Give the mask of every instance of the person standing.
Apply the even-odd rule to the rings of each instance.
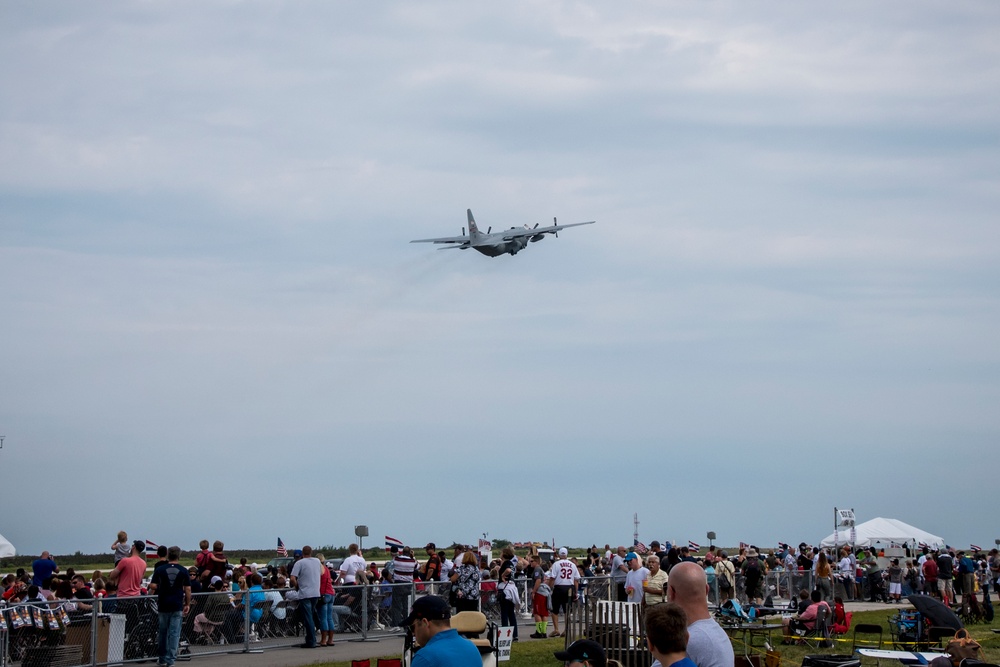
[[[405,545],[401,552],[394,558],[392,604],[392,625],[398,629],[402,626],[407,613],[408,603],[413,587],[414,575],[417,565],[411,547]]]
[[[616,551],[612,558],[610,563],[611,573],[611,582],[614,588],[615,594],[615,599],[619,601],[626,601],[628,596],[625,590],[625,582],[629,568],[624,560],[627,553],[624,546],[618,546]]]
[[[440,580],[441,568],[441,562],[436,550],[435,544],[431,542],[425,546],[425,551],[428,557],[428,559],[421,569],[421,577],[422,581],[429,582]]]
[[[727,551],[721,550],[715,566],[716,572],[716,579],[720,596],[720,604],[724,603],[733,597],[736,579],[735,572],[735,567],[729,558]]]
[[[541,567],[540,555],[532,554],[529,558],[529,564],[530,572],[528,576],[531,583],[531,600],[535,632],[529,636],[533,638],[546,638],[549,613],[548,608],[548,602],[549,596],[544,593],[548,586],[545,582],[545,574]]]
[[[455,592],[455,607],[457,612],[468,611],[479,611],[480,598],[481,574],[475,552],[465,551],[461,562],[454,571],[451,576],[452,585]]]
[[[322,567],[320,561],[312,556],[312,547],[307,545],[302,548],[302,558],[295,564],[291,573],[291,585],[298,589],[300,595],[299,602],[299,610],[301,611],[305,628],[305,643],[299,646],[303,648],[317,648],[316,633],[315,608],[320,595],[320,582]]]
[[[625,585],[628,602],[642,603],[644,586],[649,577],[649,570],[642,566],[641,561],[634,552],[630,552],[625,556],[625,561],[629,568],[626,578]]]
[[[167,564],[154,570],[149,589],[150,593],[157,595],[158,620],[157,649],[158,665],[171,667],[175,664],[180,637],[183,616],[190,612],[191,598],[191,588],[190,577],[187,569],[179,564],[180,550],[179,546],[171,546],[167,553]]]
[[[647,557],[646,563],[650,574],[643,584],[644,600],[647,607],[661,603],[666,601],[666,587],[668,580],[668,576],[664,569],[660,569],[660,558],[653,553]]]
[[[551,615],[554,632],[549,636],[565,636],[565,632],[559,630],[558,616],[564,610],[568,613],[570,603],[575,599],[579,583],[580,575],[576,565],[571,561],[567,559],[568,551],[564,546],[558,550],[560,559],[554,562],[549,571],[549,584],[552,588],[552,611]]]
[[[955,595],[953,583],[954,571],[954,559],[952,555],[948,550],[944,550],[938,555],[936,559],[938,570],[938,589],[943,603],[947,606],[952,605],[955,601]]]
[[[46,580],[54,574],[59,573],[59,569],[54,559],[48,551],[43,551],[40,557],[32,562],[32,567],[33,575],[31,584],[41,588]]]

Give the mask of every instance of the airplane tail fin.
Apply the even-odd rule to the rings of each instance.
[[[479,230],[473,216],[471,209],[467,209],[467,213],[469,233],[469,237],[475,237],[480,234]]]

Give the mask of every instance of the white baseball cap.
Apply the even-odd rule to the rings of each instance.
[[[559,556],[567,556],[568,552],[567,548],[563,547],[561,549],[560,547],[559,552],[558,551]]]

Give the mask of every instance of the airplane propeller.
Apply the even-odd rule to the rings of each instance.
[[[489,234],[490,233],[492,228],[491,227],[490,225],[488,228],[487,234]]]
[[[557,219],[554,215],[553,220],[553,225],[556,226],[557,226]],[[556,232],[553,232],[555,237],[558,238],[558,231],[554,231]]]
[[[465,236],[466,234],[465,227],[462,227],[462,236]]]

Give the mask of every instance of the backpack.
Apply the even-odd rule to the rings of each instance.
[[[731,564],[727,561],[724,561],[720,566],[716,575],[716,579],[719,589],[724,590],[729,590],[732,586],[730,578],[732,574],[730,567]]]

